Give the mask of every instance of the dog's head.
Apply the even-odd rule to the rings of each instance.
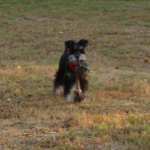
[[[72,54],[74,55],[70,55],[68,58],[69,63],[68,61],[69,68],[73,71],[71,72],[74,72],[76,75],[77,76],[82,79],[82,78],[85,79],[87,78],[89,71],[89,70],[86,57],[84,54],[80,54],[77,59],[76,56],[77,55]]]
[[[85,50],[84,50],[88,43],[88,40],[84,39],[79,40],[78,42],[72,41],[74,40],[69,40],[65,42],[65,44],[66,50],[64,51],[69,51],[71,55],[73,54],[77,55],[78,54],[85,54]]]
[[[85,48],[88,44],[88,40],[84,39],[82,39],[77,42],[70,40],[65,42],[65,46],[66,46],[70,53],[69,59],[68,57],[70,67],[73,72],[75,72],[75,71],[75,67],[72,66],[76,66],[77,70],[76,71],[78,72],[77,74],[81,77],[85,76],[85,74],[89,71],[88,66],[86,60],[85,52]]]

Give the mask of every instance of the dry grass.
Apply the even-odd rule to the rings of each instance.
[[[150,1],[121,1],[115,0],[105,1],[75,0],[77,1],[45,0],[42,1],[38,0],[0,0],[0,24],[1,28],[0,33],[0,128],[0,149],[8,150],[13,149],[17,150],[30,149],[73,150],[150,150],[150,86],[150,63],[149,59],[150,55],[150,43],[149,39],[150,35]],[[70,39],[78,40],[82,38],[87,38],[90,42],[87,53],[91,70],[91,75],[89,76],[90,84],[88,96],[84,103],[76,104],[73,103],[69,104],[64,101],[61,96],[55,97],[52,94],[54,74],[57,68],[58,60],[64,49],[63,41]]]

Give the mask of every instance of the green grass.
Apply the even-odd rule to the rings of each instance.
[[[150,107],[150,83],[149,58],[150,54],[149,49],[149,35],[150,1],[146,0],[128,0],[124,1],[114,0],[101,0],[99,1],[83,0],[0,0],[0,7],[0,86],[0,119],[1,123],[0,128],[0,149],[34,149],[71,150],[111,149],[128,150],[128,149],[137,150],[150,150],[150,121],[149,111]],[[85,102],[80,104],[68,104],[63,100],[62,96],[55,97],[52,95],[53,87],[53,79],[58,66],[59,59],[64,50],[64,41],[71,39],[78,41],[83,38],[89,39],[89,45],[86,49],[86,53],[90,69],[89,84],[89,89]]]

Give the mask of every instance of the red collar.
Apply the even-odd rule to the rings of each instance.
[[[73,72],[75,75],[75,71],[76,65],[72,64],[73,63],[68,63],[69,67]]]

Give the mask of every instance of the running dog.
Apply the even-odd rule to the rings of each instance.
[[[88,44],[88,40],[84,39],[82,39],[77,42],[73,41],[74,40],[69,40],[65,42],[65,50],[63,54],[60,59],[59,63],[59,67],[55,75],[53,95],[58,95],[57,89],[61,86],[63,86],[63,95],[65,99],[67,102],[71,102],[71,96],[70,98],[71,88],[75,85],[76,81],[76,77],[78,76],[80,84],[80,87],[82,91],[82,98],[75,101],[81,101],[83,100],[85,96],[85,92],[87,91],[88,87],[88,83],[87,76],[88,66],[86,60],[85,52],[85,48]],[[78,67],[78,72],[77,70]]]

